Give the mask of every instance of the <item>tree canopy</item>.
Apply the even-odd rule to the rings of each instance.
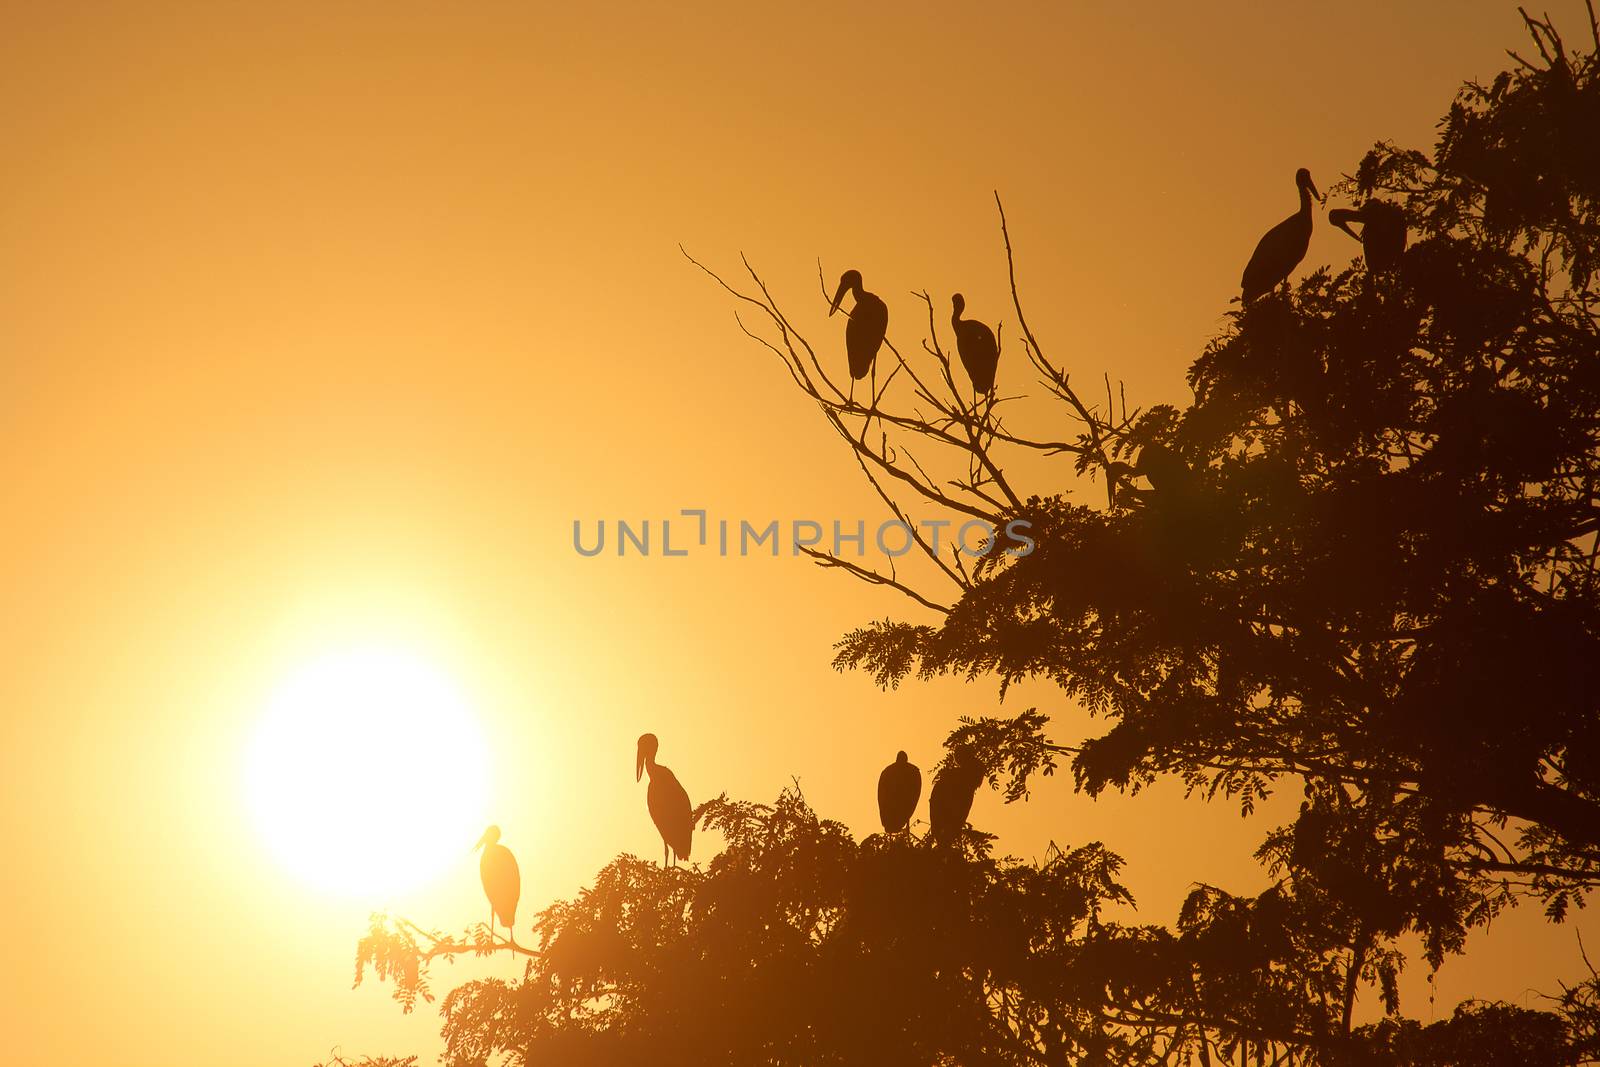
[[[727,846],[702,868],[667,868],[627,855],[610,863],[583,894],[539,913],[521,981],[477,980],[453,989],[441,1002],[449,1062],[476,1065],[505,1052],[515,1063],[1028,1064],[1152,1064],[1249,1058],[1249,1062],[1454,1063],[1439,1050],[1469,1046],[1488,1063],[1569,1063],[1596,1046],[1588,999],[1545,1011],[1473,1003],[1428,1028],[1397,1019],[1342,1035],[1343,943],[1323,897],[1285,883],[1251,899],[1205,885],[1194,889],[1173,926],[1127,925],[1107,916],[1132,899],[1119,880],[1122,861],[1099,843],[1055,849],[1039,863],[996,857],[987,836],[970,830],[955,848],[875,834],[858,843],[843,825],[819,818],[795,789],[768,805],[715,799],[700,810],[701,824],[724,834]],[[428,963],[461,954],[505,951],[485,930],[462,942],[380,915],[361,945],[357,966],[394,981],[399,999],[426,997]]]
[[[716,799],[695,814],[728,842],[704,867],[670,870],[622,856],[584,894],[539,913],[523,979],[470,981],[443,998],[444,1031],[453,1061],[537,1063],[1314,1063],[1416,1065],[1585,1062],[1600,1057],[1600,982],[1554,992],[1546,1010],[1472,1002],[1427,1027],[1400,1015],[1398,938],[1417,933],[1433,966],[1507,905],[1531,897],[1558,921],[1600,881],[1600,532],[1600,29],[1589,27],[1597,51],[1572,54],[1550,24],[1524,15],[1535,51],[1488,84],[1462,88],[1430,153],[1379,143],[1334,192],[1401,208],[1412,240],[1395,270],[1315,268],[1290,291],[1244,304],[1189,369],[1192,403],[1130,409],[1107,383],[1105,400],[1090,399],[1029,328],[1002,212],[1020,347],[1048,405],[968,397],[933,319],[920,353],[889,348],[874,397],[851,399],[754,270],[734,293],[746,332],[776,355],[848,449],[893,516],[930,504],[1002,527],[1025,519],[1034,550],[969,559],[917,536],[931,584],[811,549],[818,562],[908,594],[921,619],[872,623],[843,637],[835,662],[892,686],[913,675],[1048,681],[1098,718],[1099,733],[1064,743],[1039,709],[963,723],[949,736],[947,761],[978,766],[1013,801],[1059,765],[1090,795],[1177,775],[1197,791],[1251,804],[1286,784],[1304,793],[1297,819],[1268,833],[1258,853],[1274,883],[1254,898],[1199,885],[1171,925],[1123,925],[1120,858],[1099,843],[1058,849],[1036,864],[994,855],[992,840],[971,830],[954,848],[873,835],[860,843],[789,791],[770,806]],[[496,946],[487,930],[459,940],[381,916],[358,951],[357,981],[370,966],[409,1008],[428,991],[429,962]],[[1095,496],[1026,480],[1048,456],[1070,456]],[[1358,1028],[1351,1007],[1361,984],[1376,986],[1389,1017]]]

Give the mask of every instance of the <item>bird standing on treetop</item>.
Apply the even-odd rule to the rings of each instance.
[[[1242,275],[1241,283],[1243,303],[1248,303],[1286,281],[1289,275],[1305,256],[1312,231],[1312,197],[1323,200],[1306,168],[1300,168],[1296,173],[1295,179],[1300,198],[1300,210],[1269,230],[1260,240]]]
[[[855,300],[846,329],[846,344],[851,380],[851,399],[853,403],[853,383],[872,374],[873,403],[876,399],[875,382],[875,359],[886,337],[888,310],[886,304],[876,295],[864,290],[860,272],[854,269],[844,272],[831,305],[829,315],[837,311],[846,292],[853,292]]]
[[[976,791],[983,781],[983,772],[972,763],[952,757],[937,773],[930,795],[930,836],[937,842],[950,842],[956,839],[965,827],[974,801]]]
[[[922,777],[919,767],[909,762],[906,751],[899,751],[895,761],[881,772],[878,784],[878,803],[881,822],[886,833],[894,834],[906,830],[919,800],[922,786]]]
[[[498,843],[502,831],[496,824],[487,828],[473,849],[482,848],[483,852],[480,861],[480,876],[485,893],[491,905],[490,929],[492,933],[496,916],[508,928],[508,942],[515,942],[512,933],[516,909],[520,895],[520,874],[517,862],[509,849]]]
[[[1335,209],[1329,212],[1328,220],[1353,238],[1361,241],[1368,270],[1375,273],[1385,272],[1398,266],[1407,244],[1407,226],[1403,210],[1397,205],[1385,201],[1367,200],[1357,209]],[[1351,223],[1361,223],[1362,229],[1359,235],[1349,228]]]
[[[1155,490],[1163,492],[1179,492],[1190,487],[1194,479],[1193,472],[1186,462],[1171,448],[1158,442],[1152,442],[1143,446],[1133,469],[1135,473],[1144,475]]]
[[[648,770],[650,781],[647,791],[647,804],[651,817],[663,840],[664,866],[669,864],[669,849],[672,862],[689,859],[692,845],[693,816],[690,801],[686,791],[670,769],[657,763],[655,758],[660,743],[654,734],[646,733],[637,740],[636,781]]]
[[[963,297],[960,293],[952,295],[953,310],[951,320],[956,339],[958,354],[977,394],[987,394],[994,388],[998,357],[998,347],[995,335],[986,324],[979,321],[961,319],[966,304]]]

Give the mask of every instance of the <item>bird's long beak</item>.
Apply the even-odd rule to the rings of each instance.
[[[1360,218],[1355,210],[1342,208],[1330,211],[1328,215],[1329,222],[1342,230],[1353,239],[1360,240],[1360,236],[1350,228],[1350,223]]]
[[[829,316],[838,311],[844,295],[848,291],[845,283],[842,280],[832,301],[830,309]]]
[[[1326,199],[1323,195],[1317,188],[1313,180],[1307,182],[1313,195],[1319,203],[1325,205]]]
[[[488,832],[486,831],[472,848],[471,851],[475,852],[485,847],[488,841]]]
[[[645,766],[645,755],[642,747],[637,751],[636,762],[636,782],[642,779]]]

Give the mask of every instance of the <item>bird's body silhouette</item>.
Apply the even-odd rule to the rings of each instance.
[[[1296,172],[1296,183],[1300,199],[1298,211],[1269,230],[1260,240],[1242,275],[1241,284],[1243,302],[1247,304],[1256,298],[1269,292],[1285,281],[1306,254],[1312,231],[1312,198],[1321,199],[1308,170],[1303,167]]]
[[[689,859],[692,845],[693,817],[691,804],[687,792],[670,769],[657,763],[655,758],[660,744],[655,735],[647,733],[638,739],[636,765],[636,782],[648,769],[650,780],[647,792],[647,806],[653,822],[662,837],[664,854],[663,865],[673,862]]]
[[[1193,472],[1185,461],[1171,448],[1158,442],[1152,442],[1142,447],[1134,469],[1135,473],[1144,475],[1155,490],[1166,492],[1182,491],[1193,482]]]
[[[846,329],[846,344],[849,371],[852,381],[851,396],[853,400],[853,383],[873,374],[873,398],[875,402],[875,359],[886,337],[889,310],[883,300],[864,289],[860,272],[853,269],[844,271],[830,308],[830,316],[837,311],[846,292],[854,293],[854,302]]]
[[[947,761],[937,774],[929,798],[930,836],[937,842],[951,842],[958,838],[965,827],[975,798],[975,794],[983,779],[983,772],[970,762]]]
[[[517,862],[509,849],[498,843],[501,835],[500,827],[492,825],[486,829],[475,848],[481,848],[480,875],[483,887],[491,907],[490,927],[492,932],[496,917],[507,929],[508,942],[513,941],[512,930],[520,894],[520,874]]]
[[[922,783],[921,770],[914,764],[910,763],[906,752],[899,751],[895,760],[881,772],[878,784],[878,802],[881,822],[886,833],[897,833],[906,830],[920,798]]]
[[[1395,204],[1377,200],[1367,200],[1357,209],[1336,209],[1329,212],[1328,221],[1352,237],[1361,241],[1368,270],[1375,273],[1381,273],[1398,267],[1407,243],[1407,226],[1403,210]],[[1362,228],[1359,235],[1349,227],[1351,223],[1359,223]]]
[[[951,320],[956,339],[958,354],[977,394],[988,394],[994,387],[999,352],[995,335],[985,323],[961,318],[966,306],[963,296],[958,293],[952,296],[953,310]]]

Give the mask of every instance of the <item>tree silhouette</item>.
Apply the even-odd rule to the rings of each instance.
[[[1050,680],[1109,726],[1076,746],[1052,745],[1038,716],[1011,738],[1011,796],[1060,754],[1089,794],[1179,774],[1193,790],[1237,797],[1247,809],[1285,776],[1305,784],[1301,818],[1271,837],[1261,853],[1280,876],[1314,888],[1348,912],[1352,983],[1399,933],[1420,932],[1434,965],[1512,899],[1533,893],[1557,919],[1600,879],[1600,355],[1593,275],[1600,230],[1600,95],[1595,54],[1571,56],[1550,24],[1524,15],[1538,58],[1458,94],[1433,156],[1380,143],[1337,191],[1362,198],[1395,197],[1416,237],[1394,272],[1316,270],[1293,291],[1242,307],[1191,368],[1192,404],[1129,411],[1108,386],[1104,403],[1088,401],[1027,325],[1003,211],[1001,218],[1023,351],[1055,405],[1029,422],[1076,427],[1065,439],[1020,429],[1031,408],[965,407],[931,317],[921,359],[893,350],[912,397],[874,397],[872,438],[854,404],[841,403],[820,357],[752,269],[740,325],[774,353],[841,436],[896,518],[931,503],[1001,528],[1025,519],[1036,548],[1025,556],[994,552],[967,568],[959,551],[918,541],[943,590],[812,549],[817,561],[899,589],[942,616],[935,623],[877,622],[843,638],[835,664],[866,670],[887,687],[913,674]],[[1028,454],[1073,456],[1078,473],[1105,480],[1107,504],[1093,507],[1023,483]],[[933,473],[938,453],[956,460],[955,476]]]
[[[1452,1049],[1472,1048],[1475,1063],[1576,1063],[1599,1048],[1580,1017],[1594,1002],[1591,988],[1550,1012],[1475,1003],[1430,1028],[1395,1019],[1345,1035],[1341,1019],[1342,943],[1326,897],[1284,884],[1247,899],[1205,885],[1194,890],[1172,929],[1116,921],[1133,899],[1118,881],[1122,860],[1099,843],[1051,851],[1037,864],[993,856],[990,837],[969,830],[955,849],[875,833],[858,844],[843,825],[818,818],[796,788],[768,806],[717,799],[701,807],[700,822],[725,836],[726,847],[703,868],[667,868],[630,856],[617,858],[577,898],[551,906],[536,918],[521,980],[477,979],[451,991],[441,1002],[448,1063],[581,1064],[857,1064],[1456,1063]],[[377,915],[358,952],[358,981],[369,966],[407,1007],[426,998],[429,964],[442,958],[504,950],[485,926],[461,941]]]
[[[915,675],[1048,681],[1106,724],[1094,737],[1061,744],[1038,709],[965,721],[950,735],[944,767],[972,771],[1016,801],[1060,765],[1091,795],[1178,775],[1195,793],[1235,798],[1245,810],[1284,784],[1304,790],[1298,818],[1268,834],[1258,853],[1274,884],[1255,898],[1197,886],[1170,927],[1126,924],[1119,858],[1096,843],[1030,862],[994,856],[990,838],[969,830],[950,848],[873,835],[859,844],[790,791],[769,806],[716,799],[694,813],[728,845],[706,865],[669,871],[627,856],[612,862],[583,895],[540,912],[522,981],[469,981],[442,1001],[452,1062],[583,1063],[1306,1063],[1416,1065],[1588,1062],[1600,1055],[1600,979],[1562,990],[1544,1011],[1474,1001],[1426,1027],[1398,1015],[1399,937],[1417,933],[1434,967],[1509,903],[1534,898],[1558,921],[1600,881],[1600,324],[1594,283],[1600,232],[1600,59],[1570,52],[1550,24],[1523,14],[1536,51],[1486,86],[1463,87],[1430,154],[1379,143],[1331,193],[1403,210],[1412,238],[1393,270],[1323,269],[1241,308],[1190,368],[1191,404],[1132,409],[1110,381],[1091,399],[1028,326],[1003,209],[1000,216],[1022,359],[1000,355],[1000,388],[980,397],[959,383],[926,292],[927,336],[917,353],[884,343],[882,380],[865,403],[839,388],[839,343],[814,348],[748,262],[749,291],[708,272],[736,298],[740,326],[780,359],[919,549],[921,567],[883,570],[810,546],[815,561],[909,596],[932,621],[872,623],[843,637],[834,662],[891,686]],[[486,929],[459,940],[380,916],[358,950],[357,982],[370,966],[408,1009],[427,996],[430,962],[501,947]],[[1026,521],[1032,551],[970,555],[909,514],[927,507],[998,530]],[[1376,985],[1389,1018],[1357,1028],[1352,1013],[1360,985]],[[1104,485],[1094,505],[1069,499],[1057,463]],[[1044,393],[1025,400],[1003,392],[1025,360]]]

